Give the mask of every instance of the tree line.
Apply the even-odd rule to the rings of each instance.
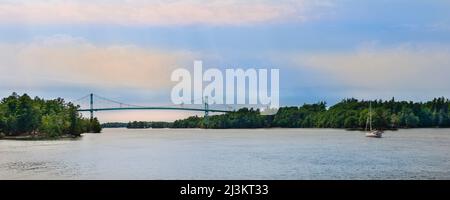
[[[101,126],[103,128],[126,128],[128,124],[129,123],[117,122],[109,122],[105,123],[102,123]]]
[[[102,128],[120,128],[137,129],[156,128],[171,128],[173,123],[169,122],[165,122],[151,121],[150,122],[144,121],[131,121],[127,123],[119,122],[110,122],[101,124]]]
[[[138,121],[128,122],[126,128],[132,129],[141,128],[169,128],[172,126],[170,122],[150,122]]]
[[[361,101],[353,98],[345,99],[338,103],[328,108],[325,102],[320,102],[313,104],[305,104],[299,107],[296,106],[280,108],[276,115],[269,116],[261,115],[259,110],[244,108],[237,111],[220,115],[210,116],[206,119],[202,117],[195,116],[173,122],[171,128],[210,128],[215,129],[238,128],[268,128],[272,127],[291,128],[335,128],[358,129],[364,129],[369,115],[369,105],[372,104],[372,116],[373,127],[379,129],[413,128],[450,127],[450,103],[448,99],[442,97],[426,102],[397,101],[393,98],[387,101],[378,100],[374,101]]]
[[[83,133],[90,132],[97,133],[101,132],[101,126],[96,117],[92,121],[89,119],[83,118],[77,110],[78,106],[66,102],[61,98],[50,100],[45,100],[38,97],[32,98],[26,94],[20,95],[14,93],[8,97],[2,99],[0,103],[0,135],[9,136],[18,136],[29,135],[53,138],[66,135],[75,136],[79,136]]]

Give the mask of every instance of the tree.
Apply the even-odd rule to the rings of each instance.
[[[91,127],[90,131],[93,133],[100,133],[102,129],[101,125],[97,118],[94,118],[91,122]]]
[[[23,95],[18,98],[17,122],[18,130],[21,133],[30,133],[37,129],[39,127],[40,119],[40,114],[38,108],[36,108],[32,99],[26,94]]]
[[[396,128],[398,127],[400,123],[400,119],[398,115],[396,114],[392,114],[391,117],[391,121],[390,119],[391,124],[391,128]]]
[[[44,100],[37,97],[33,99],[26,94],[20,95],[14,93],[11,95],[3,99],[0,103],[0,131],[9,136],[13,136],[23,134],[28,135],[33,134],[50,137],[58,137],[64,135],[73,135],[78,136],[82,133],[90,130],[91,124],[78,113],[77,107],[70,103],[65,103],[63,99],[60,98],[52,100]]]
[[[69,134],[77,136],[80,136],[82,132],[82,129],[80,121],[80,115],[77,110],[79,108],[70,103],[69,102],[67,111],[68,115],[70,124],[69,131],[68,129]]]
[[[355,116],[349,116],[351,117],[347,117],[344,122],[344,127],[347,128],[357,128],[358,126],[358,118]]]
[[[42,117],[41,122],[40,128],[39,130],[44,133],[49,137],[54,138],[59,136],[62,135],[62,122],[57,115],[46,115]]]
[[[413,128],[418,126],[419,122],[419,118],[416,116],[414,114],[410,108],[405,108],[401,111],[400,116],[400,121],[403,126],[403,127],[408,128]]]

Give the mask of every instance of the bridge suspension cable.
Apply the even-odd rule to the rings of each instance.
[[[171,104],[166,106],[145,106],[125,103],[115,100],[98,95],[94,94],[89,94],[78,99],[73,102],[88,103],[83,106],[79,105],[80,107],[78,110],[83,112],[86,111],[91,113],[91,118],[93,118],[93,113],[97,111],[101,111],[124,110],[177,110],[196,111],[200,111],[205,112],[205,116],[210,112],[230,112],[230,109],[216,109],[209,105],[209,101],[206,99],[201,100],[204,103],[197,105],[197,104],[189,106],[186,106],[182,104],[178,105]],[[112,104],[114,105],[105,106],[104,103],[108,104]],[[82,101],[88,98],[88,102],[84,102]],[[103,106],[94,106],[94,102],[97,105],[101,105]]]
[[[104,97],[94,94],[94,97],[105,101],[117,104],[119,104],[120,107],[125,107],[123,106],[132,107],[146,107],[144,106],[129,104],[125,103],[114,100]]]
[[[87,95],[86,95],[80,98],[73,101],[73,103],[77,102],[81,102],[82,100],[86,99],[91,95],[89,94]]]

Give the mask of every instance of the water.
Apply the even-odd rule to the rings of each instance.
[[[259,130],[194,130],[190,129],[174,130],[143,130],[105,129],[102,134],[85,134],[82,138],[74,140],[42,141],[12,141],[0,140],[0,179],[450,179],[450,129],[417,129],[386,132],[383,139],[366,138],[362,132],[327,129],[281,129]]]

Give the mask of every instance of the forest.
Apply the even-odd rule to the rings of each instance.
[[[66,102],[61,98],[50,100],[45,100],[38,97],[32,98],[26,94],[20,95],[14,93],[8,97],[2,99],[0,103],[0,137],[15,136],[34,136],[42,138],[55,138],[63,136],[68,136],[77,137],[86,132],[99,133],[102,129],[99,122],[95,117],[92,121],[82,117],[80,113],[76,110],[79,108],[71,103]]]
[[[215,129],[238,128],[269,128],[273,127],[288,128],[333,128],[356,129],[364,129],[369,115],[369,105],[372,105],[372,120],[374,128],[381,129],[416,128],[441,128],[450,127],[450,101],[443,97],[426,102],[397,101],[393,98],[387,101],[378,100],[374,101],[362,101],[352,98],[346,99],[328,108],[325,102],[320,102],[313,104],[305,104],[299,107],[294,106],[280,108],[277,114],[270,116],[260,115],[259,110],[244,108],[237,111],[221,115],[215,115],[205,118],[196,116],[176,121],[172,124],[171,128],[208,128]]]
[[[130,129],[134,129],[151,128],[170,128],[172,125],[172,123],[168,122],[150,122],[138,121],[135,121],[127,123],[126,128]]]
[[[143,121],[131,121],[127,123],[119,122],[110,122],[101,124],[102,128],[120,128],[137,129],[156,128],[171,128],[173,123],[169,122],[161,122],[149,121],[151,122]]]

